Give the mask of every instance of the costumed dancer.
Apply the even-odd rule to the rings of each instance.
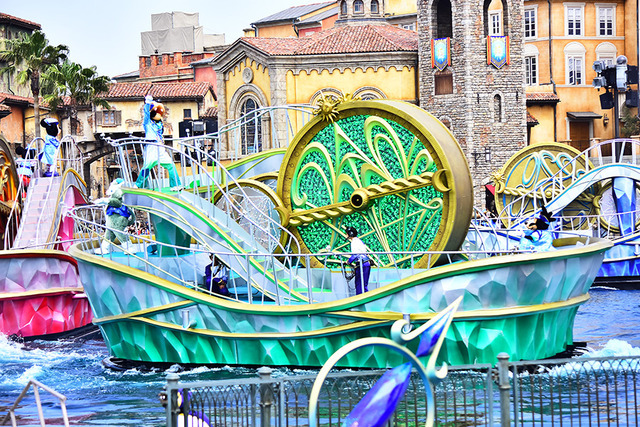
[[[26,190],[30,183],[33,172],[31,165],[31,160],[27,159],[27,150],[22,146],[17,146],[15,150],[16,154],[21,157],[16,160],[16,171],[19,177],[22,182],[23,188],[23,197],[26,197]]]
[[[47,177],[56,176],[58,175],[55,170],[55,164],[60,143],[57,137],[59,130],[59,121],[53,118],[46,118],[40,121],[41,126],[45,128],[47,135],[46,135],[43,149],[38,156],[42,164],[43,176]]]
[[[101,245],[102,253],[107,253],[110,245],[108,242],[116,243],[117,240],[122,244],[129,242],[129,238],[125,231],[127,227],[135,223],[135,217],[128,207],[122,203],[123,193],[121,189],[116,189],[110,197],[106,210],[106,223],[107,229],[104,237],[105,239]]]
[[[146,188],[151,168],[158,164],[167,170],[169,175],[169,185],[172,191],[178,191],[182,189],[180,179],[173,161],[171,157],[162,146],[164,142],[163,134],[164,130],[162,119],[165,112],[165,108],[161,103],[155,102],[151,96],[147,95],[145,98],[145,103],[143,111],[143,125],[145,132],[145,139],[153,141],[161,146],[149,144],[145,145],[143,151],[143,156],[144,162],[143,167],[140,171],[136,184],[137,188]]]
[[[227,287],[227,283],[229,276],[228,268],[218,257],[211,254],[209,258],[213,261],[205,267],[205,286],[207,286],[210,292],[218,293],[227,297],[230,293]]]
[[[548,230],[550,222],[554,222],[556,219],[551,216],[544,206],[543,206],[539,217],[529,223],[523,237],[520,241],[519,246],[519,250],[532,250],[539,252],[553,250],[553,240],[551,231]]]
[[[362,240],[358,238],[358,231],[353,227],[346,227],[347,238],[350,243],[350,250],[352,254],[347,262],[355,266],[355,278],[356,294],[358,295],[368,291],[368,284],[370,275],[371,265],[370,259],[368,255],[368,249]]]

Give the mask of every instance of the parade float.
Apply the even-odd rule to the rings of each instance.
[[[82,157],[73,140],[68,137],[62,139],[60,150],[64,154],[57,159],[57,176],[43,177],[37,160],[21,159],[21,167],[29,168],[34,173],[27,188],[17,171],[13,155],[5,143],[0,144],[0,157],[3,188],[0,203],[3,235],[2,239],[3,249],[0,254],[0,333],[20,339],[57,338],[91,325],[92,315],[88,300],[84,295],[78,272],[77,263],[66,251],[72,243],[74,227],[72,219],[65,214],[75,206],[86,202],[86,185],[76,171],[82,171]],[[40,140],[36,140],[30,145],[37,153]]]
[[[472,182],[464,154],[450,131],[436,118],[412,104],[390,101],[352,101],[336,103],[326,98],[314,117],[298,132],[284,154],[260,153],[261,172],[255,175],[248,170],[236,177],[191,140],[173,140],[174,155],[181,158],[183,191],[171,191],[160,170],[149,189],[133,188],[136,153],[145,141],[130,139],[113,142],[123,167],[125,185],[122,189],[126,205],[149,218],[154,233],[147,239],[133,236],[103,248],[105,227],[94,208],[76,208],[73,214],[78,235],[86,238],[69,249],[78,263],[82,283],[113,359],[155,363],[299,366],[321,366],[338,348],[363,337],[389,338],[390,325],[399,320],[421,325],[460,297],[460,303],[438,357],[451,364],[493,363],[498,353],[507,352],[512,360],[545,358],[555,355],[572,343],[572,326],[578,307],[589,298],[588,291],[611,242],[591,236],[568,236],[554,241],[554,251],[538,252],[460,250],[467,237],[473,211]],[[368,249],[372,265],[368,292],[354,294],[349,265],[344,264],[350,251],[345,227],[354,227]],[[386,367],[403,363],[402,356],[365,348],[342,357],[337,367]],[[228,297],[211,292],[202,278],[212,252],[229,267]],[[271,173],[263,172],[271,161]]]
[[[484,223],[491,223],[492,227],[484,227],[483,237],[474,236],[473,241],[482,240],[486,243],[501,240],[502,247],[508,245],[515,246],[518,238],[517,229],[544,205],[559,219],[552,228],[558,237],[566,233],[605,238],[612,241],[614,246],[606,252],[604,260],[596,279],[596,283],[625,288],[637,288],[640,284],[639,274],[640,270],[640,219],[638,209],[640,198],[640,168],[638,164],[640,153],[640,141],[632,139],[616,139],[598,143],[581,152],[566,144],[550,143],[532,145],[515,154],[493,177],[495,186],[495,216]],[[480,244],[474,247],[491,247]]]

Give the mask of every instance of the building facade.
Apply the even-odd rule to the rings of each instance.
[[[540,123],[531,129],[531,143],[552,141],[565,142],[582,151],[595,141],[614,138],[614,110],[601,108],[599,95],[605,93],[603,89],[597,90],[591,85],[596,74],[592,67],[593,61],[600,60],[614,66],[617,56],[626,55],[629,65],[638,65],[638,24],[637,1],[584,1],[580,2],[525,0],[523,9],[525,76],[525,82],[530,112]],[[549,92],[555,95],[559,101],[544,108],[537,100],[546,97]],[[620,96],[619,104],[624,106],[625,96]],[[637,115],[637,107],[631,112]]]
[[[418,43],[417,33],[389,25],[384,21],[358,23],[345,19],[333,27],[303,38],[271,38],[255,37],[241,38],[211,62],[217,74],[218,114],[218,124],[222,126],[257,108],[295,104],[315,104],[322,96],[329,95],[339,97],[348,94],[365,99],[394,99],[417,103],[418,97],[417,85]],[[295,133],[303,124],[303,117],[292,117],[289,122],[282,114],[277,112],[263,117],[259,130],[261,145],[257,147],[251,145],[256,136],[250,132],[242,132],[239,138],[229,139],[226,135],[221,136],[223,158],[234,158],[256,151],[280,146],[278,141],[287,141],[286,133],[291,130]]]

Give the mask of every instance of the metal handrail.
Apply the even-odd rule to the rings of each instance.
[[[66,170],[74,170],[82,175],[84,164],[83,162],[84,156],[75,140],[72,136],[67,135],[62,138],[54,159],[56,170],[60,169],[59,175],[63,175]],[[16,237],[19,229],[18,207],[21,203],[14,203],[6,222],[4,238],[4,248],[6,249],[13,245],[12,235]],[[27,148],[27,154],[34,148],[38,154],[41,150],[41,144],[44,143],[44,139],[40,137],[32,139]],[[33,167],[33,176],[41,178],[42,172],[40,168],[40,161],[36,158],[32,159],[24,159],[30,161]],[[22,194],[25,189],[22,180],[19,180],[16,202],[22,199]],[[51,196],[52,183],[54,176],[48,178],[46,200]],[[42,217],[45,213],[43,209],[40,213],[37,223],[37,235],[39,235],[40,227],[43,222]],[[73,152],[72,156],[65,155]],[[24,214],[24,212],[19,213]]]
[[[514,205],[528,199],[532,199],[534,204],[534,211],[538,210],[537,201],[540,197],[546,206],[551,200],[566,189],[569,185],[564,184],[568,180],[571,185],[577,179],[591,170],[589,161],[598,160],[596,167],[600,167],[605,165],[604,159],[610,157],[613,163],[623,163],[624,152],[627,144],[631,146],[631,164],[638,164],[638,155],[636,151],[640,152],[640,141],[628,138],[619,138],[601,142],[590,147],[583,151],[565,164],[551,176],[540,182],[536,183],[535,187],[512,201],[502,209],[498,216],[501,217],[514,217],[521,221],[522,215],[509,215]],[[602,156],[603,149],[608,147],[611,150],[612,156]],[[621,146],[619,159],[615,159],[616,147]],[[551,196],[549,200],[547,194],[550,190]],[[584,161],[584,164],[578,164],[579,161]]]
[[[30,379],[29,381],[19,396],[0,423],[0,425],[5,425],[5,423],[10,417],[13,427],[17,427],[17,422],[15,414],[15,411],[19,404],[26,395],[30,387],[33,387],[38,413],[39,419],[41,426],[45,427],[45,421],[38,389],[41,389],[49,393],[58,399],[60,403],[62,412],[62,417],[65,427],[70,427],[66,406],[66,396],[59,393],[34,379]]]
[[[213,185],[225,200],[232,213],[247,220],[257,229],[264,233],[281,252],[290,252],[292,247],[294,252],[299,252],[300,244],[295,236],[285,227],[257,207],[232,174],[213,156],[194,144],[192,145],[188,143],[201,137],[193,137],[191,138],[175,140],[179,148],[161,144],[140,138],[127,138],[115,141],[107,140],[118,152],[124,180],[127,186],[134,186],[128,153],[129,149],[135,151],[137,147],[141,149],[146,145],[156,146],[160,149],[165,149],[180,156],[182,174],[181,179],[185,182],[187,177],[185,173],[188,167],[187,162],[198,171],[192,175],[192,192],[199,197],[196,185],[198,177],[205,178],[206,182]],[[252,219],[245,216],[245,212],[235,199],[228,194],[229,183],[234,183],[236,189],[241,192],[246,201],[254,208],[256,214],[267,221],[272,227],[287,235],[287,242],[288,248],[281,244],[280,238]],[[206,196],[213,203],[214,194],[208,185]],[[157,188],[160,188],[160,178],[153,178],[151,171],[148,179],[152,182],[157,181]],[[141,166],[135,157],[136,165],[140,171]],[[214,172],[210,172],[207,164],[211,164]],[[224,184],[220,183],[224,175]],[[195,152],[196,156],[190,154]]]
[[[126,244],[118,245],[110,243],[109,252],[100,254],[112,261],[127,265],[133,268],[163,277],[173,282],[198,291],[207,291],[198,284],[203,275],[204,264],[198,265],[198,255],[201,261],[208,260],[211,249],[199,245],[179,246],[155,241],[151,235],[147,236],[134,234],[110,228],[98,222],[102,216],[102,209],[94,206],[76,208],[69,214],[74,220],[79,250],[90,252],[99,247],[106,230],[110,230],[125,236]],[[282,254],[215,252],[218,257],[237,260],[235,265],[261,264],[264,268],[261,272],[254,272],[254,277],[250,276],[250,268],[233,270],[251,286],[261,292],[261,301],[254,298],[250,303],[264,303],[268,298],[282,303],[301,303],[300,299],[295,297],[294,292],[301,292],[294,286],[267,291],[258,289],[255,284],[260,283],[260,279],[273,282],[274,269],[269,269],[271,261],[285,259],[284,263],[295,267],[295,274],[299,277],[307,277],[306,290],[308,301],[313,304],[315,292],[324,292],[325,282],[321,282],[319,288],[314,288],[309,278],[312,274],[339,273],[342,265],[351,253]],[[369,252],[373,259],[387,257],[394,261],[385,266],[374,265],[371,272],[372,282],[379,283],[390,283],[404,278],[419,271],[426,271],[434,267],[416,267],[417,261],[423,257],[442,256],[450,263],[457,259],[462,255],[470,259],[479,259],[502,254],[507,255],[532,252],[508,248],[504,250],[497,249],[457,251],[411,252]],[[155,264],[149,258],[147,249],[152,245],[156,246],[156,252],[165,254],[173,253],[182,260],[176,272]],[[311,267],[312,256],[322,261],[322,267]],[[402,264],[394,260],[399,256],[404,260]],[[236,292],[232,299],[241,300]],[[115,253],[121,253],[126,256],[119,256]],[[283,291],[287,294],[277,294]]]

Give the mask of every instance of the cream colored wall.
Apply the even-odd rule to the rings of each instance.
[[[281,37],[297,37],[292,24],[290,22],[285,24],[265,27],[259,27],[258,32],[258,37],[264,38]]]
[[[548,105],[541,106],[541,105],[527,106],[527,111],[535,118],[538,120],[539,124],[531,128],[530,139],[530,144],[546,142],[554,142],[553,115],[553,107]]]
[[[364,72],[360,67],[354,70],[346,69],[342,73],[338,70],[331,72],[325,70],[318,74],[315,70],[310,73],[302,72],[296,76],[291,72],[287,72],[287,103],[309,103],[314,94],[321,89],[330,88],[338,89],[343,93],[354,93],[357,89],[368,86],[378,88],[390,99],[402,100],[415,102],[416,98],[415,77],[415,69],[406,67],[400,70],[392,67],[387,71],[381,67],[376,70],[369,68]]]
[[[268,69],[252,60],[246,58],[245,60],[239,63],[231,70],[225,74],[226,79],[225,83],[226,89],[226,109],[228,112],[228,118],[234,118],[235,112],[230,109],[233,96],[239,88],[245,85],[244,81],[242,79],[242,70],[247,67],[251,68],[253,71],[253,79],[251,83],[259,88],[265,96],[269,103],[271,99],[270,80]]]
[[[395,15],[399,15],[417,13],[417,4],[416,0],[386,0],[385,11],[386,14]]]

